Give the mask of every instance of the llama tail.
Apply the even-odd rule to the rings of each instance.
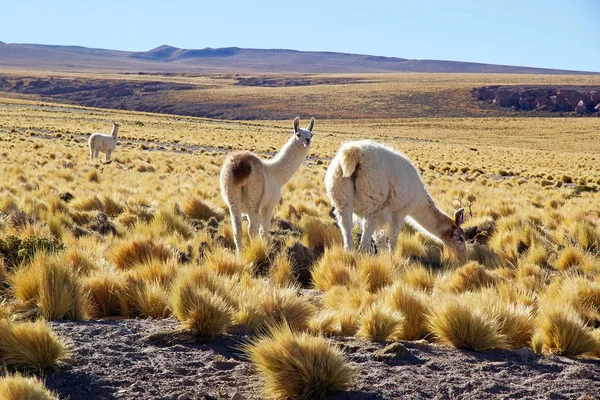
[[[252,172],[253,168],[253,164],[250,157],[244,153],[232,155],[229,161],[229,165],[227,168],[229,172],[231,180],[230,182],[235,186],[244,186],[247,182]]]
[[[341,164],[342,172],[342,176],[345,178],[350,178],[355,172],[357,167],[360,163],[362,155],[361,149],[357,146],[348,146],[342,150]]]

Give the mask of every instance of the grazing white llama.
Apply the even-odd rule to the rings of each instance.
[[[110,162],[111,155],[114,150],[116,146],[118,135],[118,131],[120,124],[116,122],[113,122],[112,134],[108,135],[96,132],[91,135],[88,141],[89,148],[90,152],[90,159],[93,160],[96,156],[97,158],[100,151],[106,155],[106,162]]]
[[[306,129],[299,128],[300,120],[298,116],[294,120],[294,134],[274,157],[268,160],[261,160],[256,154],[246,151],[233,152],[228,155],[221,169],[220,183],[223,199],[229,207],[236,249],[239,255],[242,247],[242,213],[248,216],[248,231],[251,241],[259,232],[261,239],[265,240],[268,235],[275,206],[279,203],[281,196],[281,188],[299,168],[308,153],[310,144],[313,136],[314,118],[312,118]]]
[[[371,240],[376,227],[383,228],[387,226],[390,250],[395,249],[399,233],[406,217],[409,216],[430,233],[442,240],[446,246],[458,256],[464,258],[466,254],[465,235],[460,226],[464,218],[464,209],[459,209],[452,218],[439,209],[427,191],[416,168],[409,159],[400,152],[370,140],[343,143],[327,169],[325,180],[327,193],[335,208],[335,212],[343,237],[345,250],[353,249],[352,236],[352,223],[353,213],[362,219],[362,236],[360,246],[361,251],[369,252]]]

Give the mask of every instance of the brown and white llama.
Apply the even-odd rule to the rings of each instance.
[[[313,117],[305,130],[299,127],[300,118],[296,117],[293,124],[294,130],[293,135],[273,158],[266,160],[260,159],[256,154],[246,151],[239,151],[230,153],[222,166],[220,177],[220,185],[223,198],[229,209],[230,213],[236,249],[239,255],[242,248],[242,214],[248,215],[248,232],[251,240],[259,233],[262,240],[266,240],[269,231],[274,210],[281,197],[281,188],[293,175],[297,171],[308,154],[310,144],[313,137],[314,118]]]
[[[89,148],[90,154],[90,159],[92,160],[98,156],[99,152],[105,153],[106,157],[106,163],[110,162],[111,155],[116,147],[118,136],[118,132],[120,124],[116,122],[113,122],[112,133],[108,135],[96,132],[91,135],[88,141]]]
[[[391,148],[370,140],[343,143],[326,171],[325,184],[328,196],[335,208],[336,215],[343,237],[345,250],[353,249],[352,236],[353,213],[362,219],[362,235],[360,245],[361,251],[369,252],[371,239],[376,228],[387,228],[390,251],[395,249],[399,233],[406,217],[409,216],[428,232],[442,240],[446,246],[462,259],[466,254],[465,235],[461,227],[464,217],[464,209],[459,209],[452,218],[438,208],[426,189],[417,169],[405,155]]]

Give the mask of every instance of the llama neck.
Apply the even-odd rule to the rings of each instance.
[[[299,148],[295,143],[295,139],[292,135],[290,139],[272,159],[265,161],[266,166],[280,186],[280,187],[290,180],[293,175],[299,168],[308,153],[309,147]]]
[[[452,230],[453,224],[452,218],[439,209],[428,193],[420,204],[416,207],[410,215],[415,221],[431,234],[443,240],[446,233]]]
[[[118,136],[118,131],[119,127],[117,125],[113,125],[112,132],[111,131],[111,136],[116,139]]]

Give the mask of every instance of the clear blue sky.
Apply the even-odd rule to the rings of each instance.
[[[7,0],[1,6],[0,41],[11,43],[32,43],[70,45],[135,51],[148,50],[164,43],[183,48],[226,47],[231,46],[250,48],[279,48],[357,53],[418,59],[438,59],[566,69],[600,71],[600,0],[443,0],[381,1],[377,0],[347,1],[308,0],[295,2],[273,1],[131,0],[109,0],[88,2],[84,0]]]

